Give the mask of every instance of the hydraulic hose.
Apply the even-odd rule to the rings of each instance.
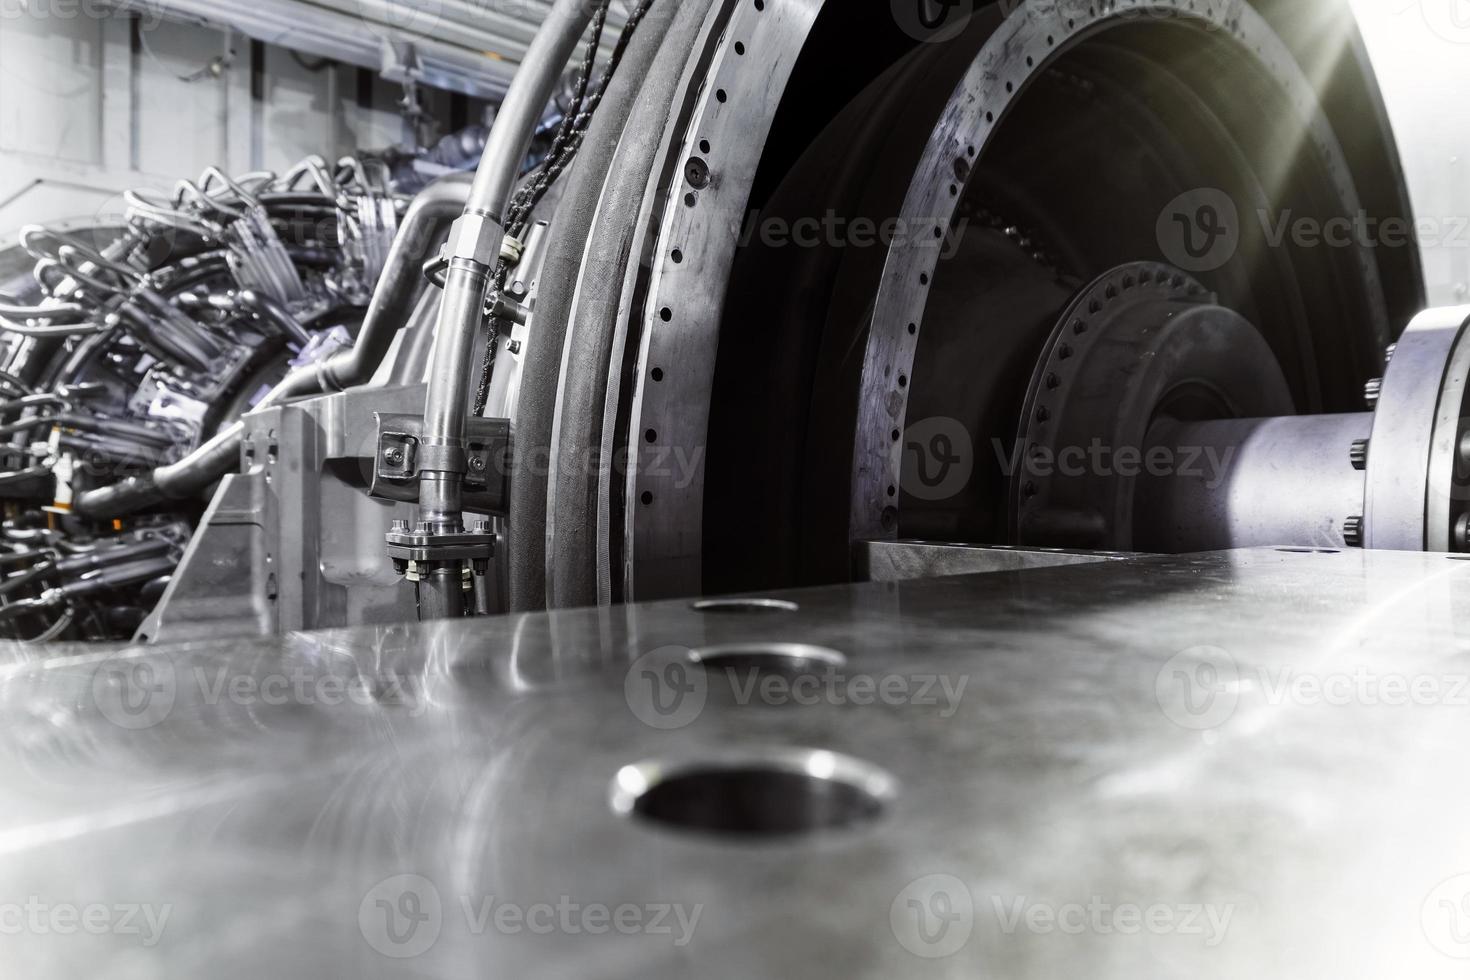
[[[446,234],[451,222],[460,215],[470,194],[470,177],[464,174],[452,174],[434,181],[417,196],[405,216],[353,348],[314,366],[304,366],[287,377],[257,406],[257,410],[295,398],[366,384],[380,365],[398,331],[409,319],[424,283],[419,264],[423,256]],[[135,477],[78,495],[73,505],[75,513],[93,519],[108,519],[127,515],[168,501],[191,498],[237,466],[244,427],[238,420],[178,462],[156,468],[149,476]]]

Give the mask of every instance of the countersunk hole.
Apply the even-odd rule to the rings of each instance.
[[[801,643],[748,643],[713,646],[694,650],[689,653],[689,659],[708,672],[732,671],[739,675],[778,676],[790,680],[802,677],[815,676],[841,668],[846,664],[847,658],[837,650]]]
[[[1296,554],[1337,554],[1342,553],[1338,550],[1332,549],[1322,549],[1295,547],[1284,547],[1276,549],[1278,552]]]
[[[785,600],[766,598],[733,598],[729,599],[708,599],[694,602],[690,608],[700,612],[725,614],[730,613],[739,614],[781,612],[796,612],[799,608],[797,603]]]
[[[856,826],[877,819],[895,794],[896,784],[891,776],[867,762],[826,750],[778,749],[686,762],[647,761],[621,768],[612,783],[610,803],[617,813],[676,830],[745,838],[782,838]]]

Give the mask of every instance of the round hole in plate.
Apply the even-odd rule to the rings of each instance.
[[[736,598],[732,599],[710,599],[694,602],[691,608],[698,612],[725,614],[741,614],[797,611],[799,607],[797,603],[785,600],[765,598]]]
[[[890,775],[866,762],[826,750],[780,749],[679,762],[648,761],[621,768],[612,782],[610,802],[616,813],[675,830],[748,839],[773,839],[853,827],[876,819],[895,794],[896,784]]]
[[[814,676],[841,668],[847,661],[846,656],[836,650],[803,643],[742,643],[706,647],[692,650],[688,658],[707,671],[733,671],[738,674],[781,677],[791,679],[807,676]]]

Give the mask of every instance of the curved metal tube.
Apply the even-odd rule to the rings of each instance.
[[[595,5],[578,0],[558,0],[536,35],[502,105],[488,138],[461,221],[457,221],[446,252],[448,267],[425,403],[424,444],[462,451],[469,392],[469,372],[476,332],[484,316],[485,299],[504,237],[504,213],[538,123],[565,67],[595,13]],[[462,532],[462,474],[449,466],[446,471],[424,468],[419,501],[425,520],[452,533]]]
[[[463,209],[471,191],[468,174],[452,174],[434,181],[415,198],[396,237],[354,347],[318,365],[302,367],[280,382],[255,410],[327,390],[340,390],[367,382],[380,365],[399,329],[409,320],[424,282],[420,262]],[[116,518],[169,500],[182,499],[196,494],[237,466],[244,425],[238,420],[180,461],[157,468],[148,476],[130,478],[117,484],[79,494],[73,505],[77,514],[96,519]]]

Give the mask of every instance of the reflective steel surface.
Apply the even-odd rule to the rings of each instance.
[[[1267,550],[1146,559],[786,593],[799,606],[701,612],[681,603],[144,649],[5,649],[0,666],[0,974],[19,977],[1058,977],[1463,976],[1470,950],[1470,791],[1464,747],[1470,734],[1470,563],[1435,555]],[[715,646],[702,667],[689,651]]]

